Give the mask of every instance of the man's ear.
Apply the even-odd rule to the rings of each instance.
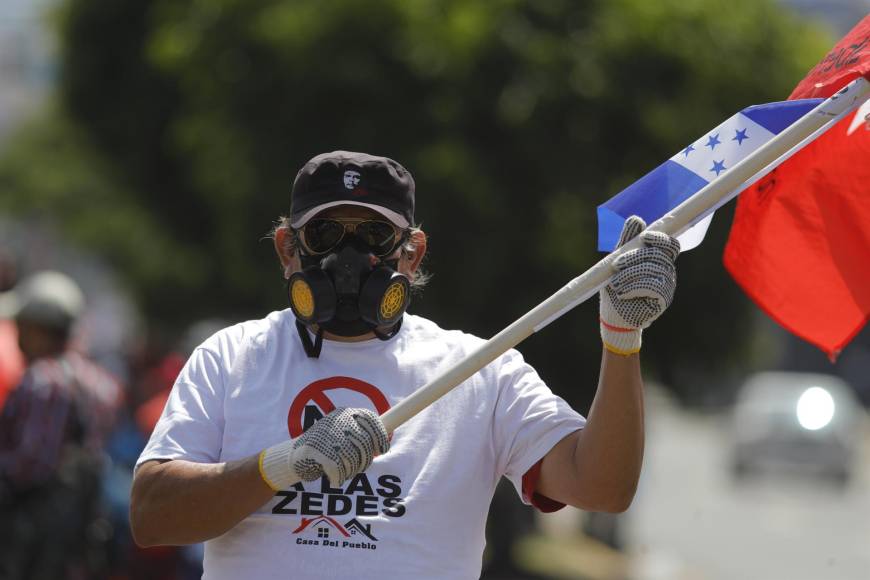
[[[283,227],[276,229],[273,241],[274,247],[282,266],[286,278],[296,269],[298,260],[295,248],[292,232],[288,228]]]
[[[404,250],[400,262],[400,271],[404,270],[404,272],[412,277],[419,267],[426,253],[427,247],[427,238],[425,233],[421,230],[417,230],[412,233],[410,238],[406,245],[413,247],[413,250]]]

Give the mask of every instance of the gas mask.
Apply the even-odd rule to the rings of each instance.
[[[344,337],[359,336],[373,331],[380,340],[387,340],[397,333],[401,325],[402,317],[410,302],[410,283],[406,276],[397,272],[398,260],[383,261],[375,256],[367,246],[351,235],[329,254],[316,256],[301,255],[303,270],[292,274],[288,281],[288,295],[291,308],[297,318],[297,327],[308,357],[319,356],[323,330]],[[317,324],[318,330],[316,342],[312,343],[306,327]]]

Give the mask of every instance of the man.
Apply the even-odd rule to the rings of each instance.
[[[119,386],[112,377],[69,347],[73,326],[85,307],[83,294],[74,281],[60,272],[44,271],[23,280],[10,296],[20,347],[28,365],[19,384],[8,398],[0,416],[0,529],[0,578],[53,579],[95,577],[102,572],[102,539],[97,537],[94,522],[98,519],[103,448],[122,396]]]
[[[395,160],[339,150],[315,157],[298,172],[291,194],[291,212],[275,230],[274,242],[288,286],[291,309],[217,332],[194,352],[175,385],[163,415],[139,463],[134,482],[131,521],[135,539],[145,545],[205,542],[205,578],[328,578],[351,575],[357,578],[471,578],[480,575],[486,513],[496,484],[504,474],[526,501],[548,511],[570,504],[587,510],[622,511],[631,503],[640,472],[643,443],[642,387],[638,355],[642,330],[672,301],[679,244],[664,234],[643,234],[644,248],[623,256],[616,279],[601,295],[601,332],[605,345],[598,391],[587,421],[551,392],[515,350],[509,351],[394,432],[387,434],[378,416],[467,354],[482,340],[405,313],[410,286],[419,284],[420,264],[426,252],[426,235],[414,225],[414,180]],[[629,219],[622,242],[644,229],[641,220]]]

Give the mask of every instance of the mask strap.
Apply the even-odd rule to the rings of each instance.
[[[401,328],[404,317],[402,317],[387,333],[383,333],[376,328],[373,328],[373,332],[377,338],[383,341],[389,340],[397,334]]]
[[[307,327],[304,324],[297,320],[296,323],[296,327],[304,349],[309,358],[318,358],[321,352],[323,339],[323,328],[318,327],[315,340],[313,344]]]

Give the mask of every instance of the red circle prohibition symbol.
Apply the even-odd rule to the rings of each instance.
[[[381,391],[375,386],[355,378],[338,376],[315,381],[300,391],[293,401],[288,413],[288,429],[291,437],[295,438],[303,433],[303,415],[306,404],[313,401],[325,415],[334,410],[336,406],[326,394],[327,391],[342,389],[352,390],[365,396],[372,401],[378,414],[382,414],[391,408],[389,403]]]

